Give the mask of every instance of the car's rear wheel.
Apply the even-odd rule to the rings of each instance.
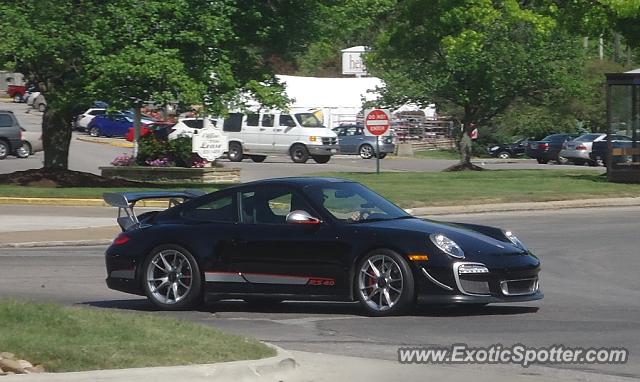
[[[359,155],[364,159],[371,159],[374,155],[374,151],[372,146],[368,144],[363,144],[359,149]]]
[[[94,137],[98,137],[100,136],[100,132],[99,128],[95,127],[91,127],[89,131],[90,136]]]
[[[38,103],[38,111],[40,112],[44,112],[46,109],[46,105],[44,103],[40,103],[39,105]]]
[[[307,162],[309,158],[309,154],[307,149],[304,145],[300,144],[296,144],[291,147],[290,152],[290,156],[293,162],[298,163],[305,163]]]
[[[260,163],[265,161],[266,157],[267,156],[261,155],[251,155],[250,157],[253,162]]]
[[[566,158],[562,156],[558,155],[556,159],[556,163],[562,165],[568,164],[569,162],[570,161]]]
[[[23,98],[21,94],[16,94],[13,99],[15,103],[19,103],[23,102]]]
[[[4,141],[0,140],[0,160],[5,159],[9,153],[9,145]]]
[[[403,313],[414,302],[414,284],[413,275],[405,259],[394,251],[386,250],[375,250],[362,258],[356,267],[355,282],[356,292],[358,300],[367,313],[372,316],[385,316]]]
[[[331,156],[327,155],[316,155],[312,156],[313,160],[317,163],[322,164],[329,162]]]
[[[497,156],[498,158],[503,159],[508,159],[512,156],[506,151],[502,151],[497,154]]]
[[[235,162],[241,162],[243,158],[243,151],[242,146],[240,143],[236,142],[231,142],[230,144],[229,142],[229,147],[228,156],[230,161]]]
[[[16,154],[19,158],[26,158],[31,154],[32,150],[31,146],[28,142],[24,141],[23,141],[21,147],[17,149]]]
[[[148,256],[144,263],[143,268],[142,280],[145,293],[150,301],[156,306],[164,310],[180,310],[190,308],[199,301],[202,291],[202,279],[198,264],[193,256],[184,248],[174,245],[166,245],[157,248]]]
[[[547,164],[548,162],[548,160],[540,158],[537,158],[538,165],[539,164]]]

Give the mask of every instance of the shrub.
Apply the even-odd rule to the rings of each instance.
[[[175,166],[180,167],[204,167],[209,162],[198,155],[192,152],[192,140],[188,137],[180,137],[174,140],[166,141],[156,139],[153,135],[149,134],[140,139],[138,149],[138,155],[136,161],[138,165],[146,166],[163,167]]]

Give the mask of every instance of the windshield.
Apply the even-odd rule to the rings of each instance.
[[[295,117],[301,126],[306,127],[324,127],[319,119],[312,113],[297,113],[296,112]]]
[[[412,216],[374,192],[358,183],[346,182],[340,183],[333,183],[317,186],[309,186],[305,188],[305,192],[317,205],[322,207],[335,218],[347,223],[357,223],[371,221],[389,220],[403,218],[411,218]]]

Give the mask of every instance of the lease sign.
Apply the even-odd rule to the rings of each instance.
[[[374,136],[381,136],[390,134],[390,119],[388,110],[378,109],[369,109],[365,111],[364,126],[365,124],[365,135]]]

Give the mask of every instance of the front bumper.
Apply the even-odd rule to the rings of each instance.
[[[539,270],[539,264],[532,263],[511,267],[489,267],[477,262],[460,261],[446,267],[438,267],[430,268],[423,264],[418,269],[420,276],[418,287],[417,302],[428,304],[454,304],[461,303],[476,304],[522,302],[542,299],[544,295],[540,289],[538,276]]]
[[[333,155],[338,153],[339,146],[337,145],[307,145],[307,148],[310,155],[328,156]]]

